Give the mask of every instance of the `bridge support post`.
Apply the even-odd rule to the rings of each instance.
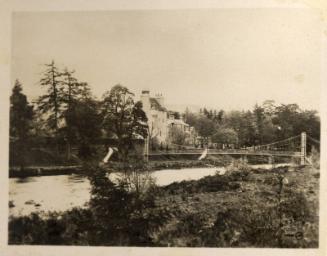
[[[271,154],[268,158],[268,164],[273,164],[274,163],[274,159],[272,155]]]
[[[149,161],[149,137],[147,137],[144,141],[145,145],[144,146],[144,161],[147,162]]]
[[[306,134],[307,133],[303,132],[301,134],[301,165],[304,165],[305,164],[306,154]]]
[[[242,155],[241,159],[243,163],[248,163],[248,160],[246,155]]]

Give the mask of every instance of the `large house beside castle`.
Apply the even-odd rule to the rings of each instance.
[[[162,94],[158,94],[153,97],[150,96],[150,90],[143,90],[141,96],[141,101],[143,105],[143,109],[147,116],[148,120],[149,131],[149,135],[150,139],[155,138],[159,144],[164,145],[169,144],[169,132],[172,127],[176,127],[187,134],[189,138],[194,129],[187,124],[181,119],[175,119],[175,116],[165,107],[164,100]]]

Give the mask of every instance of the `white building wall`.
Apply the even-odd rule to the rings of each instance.
[[[141,101],[143,105],[143,109],[148,119],[149,132],[152,137],[156,137],[157,138],[159,143],[165,144],[166,141],[168,136],[167,118],[167,114],[166,111],[160,111],[156,109],[151,109],[150,95],[148,91],[146,91],[141,93]],[[163,102],[163,98],[161,102],[162,104]]]

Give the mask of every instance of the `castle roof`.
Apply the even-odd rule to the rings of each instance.
[[[150,100],[151,108],[152,108],[159,111],[167,111],[166,108],[161,105],[157,100],[158,99],[152,98],[150,98]]]
[[[183,120],[179,119],[172,119],[167,121],[168,123],[169,124],[173,124],[185,126],[189,126],[189,124],[185,123]]]

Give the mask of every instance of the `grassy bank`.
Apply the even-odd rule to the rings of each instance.
[[[164,187],[154,187],[140,198],[132,194],[111,188],[111,190],[98,189],[96,193],[101,194],[96,204],[92,203],[88,209],[75,209],[62,213],[50,213],[46,219],[35,214],[25,217],[11,218],[9,226],[9,244],[55,244],[100,245],[152,246],[233,247],[277,247],[314,248],[318,246],[318,207],[319,173],[309,167],[289,168],[278,168],[271,170],[250,170],[244,163],[228,167],[226,175],[218,175],[205,177],[197,181],[185,181],[168,185]],[[98,184],[104,185],[104,179],[95,178]],[[112,238],[111,233],[117,234]]]

